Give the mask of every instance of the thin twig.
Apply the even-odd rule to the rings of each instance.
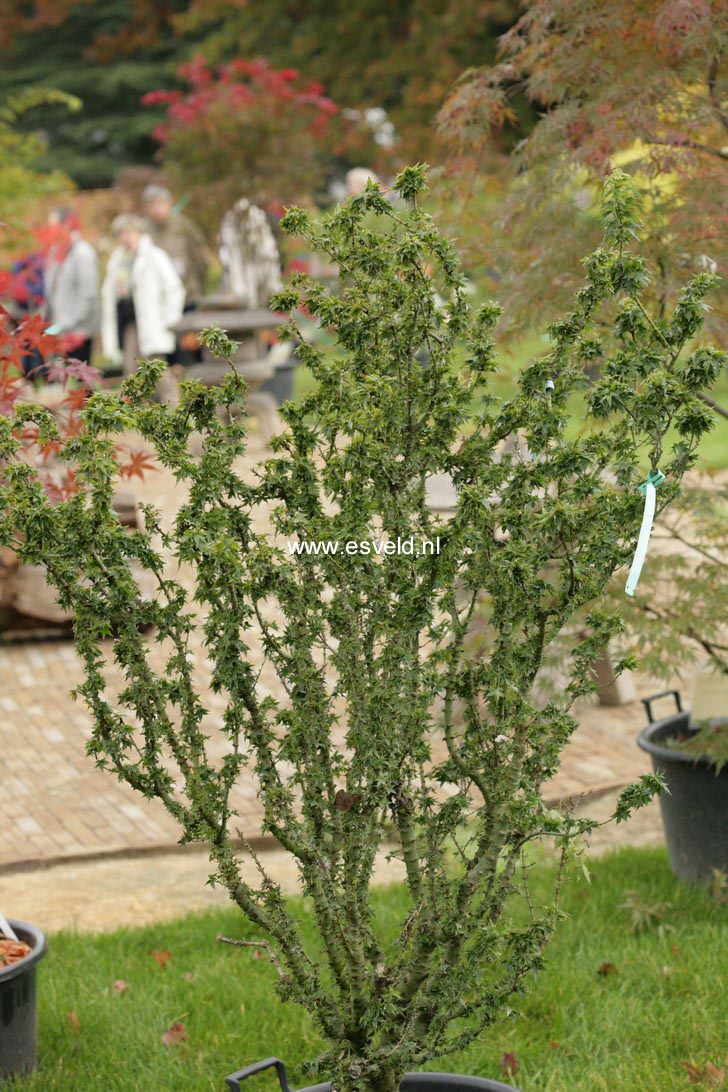
[[[709,396],[701,392],[698,392],[698,398],[713,409],[719,414],[728,420],[728,410],[726,409]]]
[[[288,978],[284,968],[272,948],[269,942],[264,940],[258,941],[243,940],[239,939],[226,937],[219,935],[215,938],[220,942],[235,946],[248,947],[260,947],[265,948],[268,952],[270,960],[274,965],[280,978],[283,980]]]

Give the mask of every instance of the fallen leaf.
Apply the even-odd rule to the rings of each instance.
[[[725,1070],[716,1066],[710,1062],[703,1066],[699,1066],[690,1062],[683,1062],[681,1063],[687,1072],[690,1083],[695,1084],[703,1083],[715,1087],[722,1087],[725,1082]]]
[[[112,986],[112,992],[116,994],[122,994],[126,992],[129,988],[129,983],[123,980],[115,980]]]
[[[195,976],[193,972],[187,971],[182,974],[182,978],[187,982],[191,982],[194,980]]]
[[[603,962],[598,969],[597,973],[602,977],[606,977],[617,972],[617,968],[615,964],[610,962]]]
[[[81,1024],[79,1019],[75,1010],[70,1010],[67,1014],[67,1021],[70,1029],[73,1034],[78,1034],[81,1029]]]
[[[175,1021],[161,1036],[162,1044],[168,1047],[180,1042],[186,1040],[186,1031],[183,1023],[179,1021]]]
[[[511,1052],[502,1054],[499,1062],[501,1069],[505,1076],[510,1077],[515,1075],[518,1070],[518,1063],[515,1054]]]
[[[557,1050],[562,1054],[567,1057],[572,1057],[573,1052],[570,1048],[563,1046],[559,1041],[553,1040],[549,1042],[548,1046],[551,1051],[555,1051]]]
[[[166,949],[161,951],[152,950],[151,954],[159,966],[162,970],[166,969],[167,964],[171,958],[171,954],[169,950]]]

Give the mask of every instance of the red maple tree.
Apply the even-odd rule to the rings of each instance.
[[[294,68],[273,69],[263,58],[248,60],[238,59],[212,69],[200,55],[177,69],[178,76],[187,82],[189,90],[153,90],[141,99],[146,105],[167,105],[166,119],[153,131],[161,146],[161,159],[166,171],[184,191],[193,194],[215,228],[221,215],[242,195],[259,204],[287,203],[312,193],[321,185],[328,160],[351,131],[333,101],[325,95],[321,84],[306,79]]]
[[[512,157],[505,178],[505,194],[497,213],[485,219],[476,204],[479,231],[471,234],[481,255],[500,279],[499,295],[508,294],[509,310],[527,328],[558,312],[582,276],[579,259],[599,238],[595,199],[604,177],[615,165],[632,172],[641,185],[648,248],[657,274],[653,298],[659,314],[673,301],[689,269],[710,268],[724,273],[728,251],[728,5],[722,0],[610,0],[588,5],[579,0],[528,0],[522,18],[501,38],[499,63],[464,75],[440,113],[439,126],[456,154],[457,175],[475,193],[492,179],[477,178],[478,156],[511,117],[515,97],[525,94],[541,112],[540,120]],[[706,335],[728,330],[728,293],[725,280],[705,324]],[[554,252],[566,274],[553,278]]]

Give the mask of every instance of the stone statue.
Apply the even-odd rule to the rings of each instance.
[[[224,270],[224,290],[239,301],[242,307],[254,309],[267,307],[270,297],[282,288],[281,267],[279,252],[273,233],[263,210],[243,197],[223,217],[220,229],[220,256]]]

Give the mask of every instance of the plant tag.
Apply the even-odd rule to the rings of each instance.
[[[19,942],[19,938],[9,924],[6,918],[5,918],[0,911],[0,931],[8,938],[16,942]]]
[[[647,550],[653,524],[656,505],[656,491],[655,484],[659,484],[659,480],[655,481],[656,475],[650,474],[647,481],[640,487],[640,491],[644,492],[645,498],[645,507],[636,550],[628,577],[625,591],[627,595],[633,596],[641,573]],[[664,477],[660,476],[660,480],[664,480]]]

